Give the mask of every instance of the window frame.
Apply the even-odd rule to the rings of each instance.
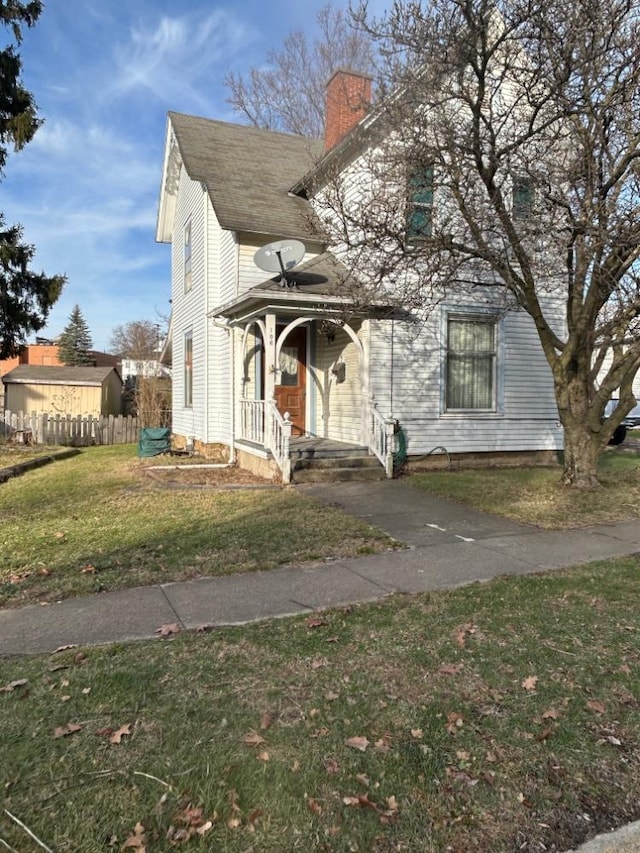
[[[521,175],[517,175],[512,178],[511,203],[512,219],[515,221],[524,221],[528,220],[532,217],[535,199],[535,187],[528,177]]]
[[[184,225],[183,234],[183,274],[184,292],[187,293],[191,291],[193,283],[192,280],[192,222],[190,217]]]
[[[429,239],[433,233],[434,205],[435,192],[434,179],[434,164],[431,163],[421,167],[415,167],[408,173],[406,183],[405,234],[405,242],[409,245],[414,245]],[[414,221],[419,217],[424,217],[424,223],[416,226]]]
[[[193,330],[189,330],[184,333],[183,342],[183,402],[184,408],[193,408]]]
[[[500,313],[490,309],[452,309],[443,311],[442,334],[442,375],[441,410],[444,415],[452,417],[477,417],[502,415],[502,372],[503,368],[502,345],[502,319]],[[452,354],[449,342],[450,322],[454,321],[492,325],[493,331],[492,350],[480,353],[468,352],[468,358],[476,354],[478,360],[488,355],[492,358],[490,395],[492,401],[490,407],[455,407],[449,403],[452,395],[450,388],[450,355],[459,355],[464,357],[465,350]]]

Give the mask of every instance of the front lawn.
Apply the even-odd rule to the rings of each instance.
[[[150,462],[138,460],[135,446],[91,447],[75,457],[56,462],[0,485],[0,606],[160,582],[273,568],[282,564],[370,553],[390,547],[392,541],[373,528],[294,490],[281,488],[226,490],[206,488],[166,488],[144,473]]]
[[[490,468],[428,472],[410,475],[409,482],[414,486],[469,505],[486,512],[546,528],[554,529],[623,521],[640,517],[640,456],[622,447],[605,451],[600,461],[600,474],[601,488],[595,491],[580,491],[563,486],[560,482],[561,468]]]
[[[374,604],[316,615],[108,648],[71,649],[46,657],[0,661],[0,841],[6,849],[29,853],[40,851],[208,851],[278,853],[293,851],[359,851],[363,853],[534,853],[572,849],[588,837],[640,817],[640,634],[637,611],[638,559],[627,558],[534,577],[508,579],[410,598],[399,596]]]

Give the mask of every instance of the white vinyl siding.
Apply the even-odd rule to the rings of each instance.
[[[316,349],[318,388],[316,394],[316,432],[323,437],[358,444],[362,441],[362,381],[360,355],[357,346],[344,330],[337,328],[332,339],[322,332],[317,332]],[[359,331],[356,323],[354,331]]]
[[[407,433],[410,456],[424,455],[438,447],[445,447],[450,454],[493,451],[553,450],[562,448],[562,431],[559,425],[551,374],[530,317],[523,312],[507,312],[500,318],[500,332],[496,357],[496,389],[498,396],[496,411],[444,412],[444,360],[446,349],[442,344],[446,326],[437,310],[423,325],[394,321],[371,321],[370,390],[382,415],[397,418]]]
[[[200,183],[191,180],[183,169],[180,176],[174,223],[171,253],[172,257],[172,325],[174,332],[174,364],[179,368],[173,372],[173,433],[184,436],[194,436],[199,440],[204,440],[206,363],[204,355],[207,351],[206,336],[206,310],[207,306],[205,244],[205,221],[202,215],[205,193]],[[188,332],[192,334],[193,363],[191,377],[191,405],[185,405],[188,390],[185,384],[185,336]],[[185,226],[190,222],[191,244],[190,260],[191,274],[191,289],[185,293]]]

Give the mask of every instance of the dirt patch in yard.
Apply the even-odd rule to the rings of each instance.
[[[168,468],[160,467],[149,467],[144,470],[145,475],[151,478],[157,485],[168,488],[216,488],[221,489],[278,487],[277,482],[259,477],[249,471],[235,466],[219,467],[213,468],[198,464],[195,468],[179,465]]]

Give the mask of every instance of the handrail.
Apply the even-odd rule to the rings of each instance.
[[[291,458],[290,445],[292,425],[288,411],[283,417],[278,410],[275,400],[240,399],[240,433],[242,439],[262,446],[271,453],[282,473],[283,483],[291,483]]]
[[[378,458],[385,469],[386,477],[393,478],[393,455],[395,424],[393,419],[386,418],[378,411],[376,403],[372,400],[369,406],[369,451]]]
[[[285,412],[284,416],[279,412],[275,400],[270,400],[267,405],[268,427],[267,436],[268,448],[271,452],[282,473],[283,483],[287,484],[291,482],[291,456],[290,445],[292,426],[289,412]]]

